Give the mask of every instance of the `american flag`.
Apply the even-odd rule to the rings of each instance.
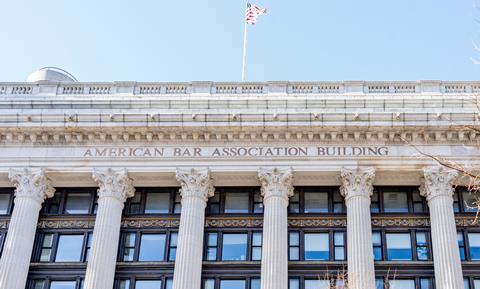
[[[247,2],[247,6],[245,20],[247,24],[255,25],[253,24],[255,24],[258,17],[262,14],[266,13],[266,9],[259,8],[258,6],[248,3]]]

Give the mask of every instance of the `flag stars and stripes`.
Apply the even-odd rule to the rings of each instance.
[[[257,19],[260,15],[265,14],[267,10],[265,9],[260,8],[257,6],[253,4],[247,3],[247,6],[245,18],[246,23],[249,24],[253,25],[256,23]]]

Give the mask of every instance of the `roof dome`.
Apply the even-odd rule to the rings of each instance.
[[[73,75],[62,69],[54,67],[44,67],[30,74],[27,79],[27,82],[76,82],[78,81]]]

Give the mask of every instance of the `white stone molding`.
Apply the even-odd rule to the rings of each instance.
[[[126,169],[119,170],[115,170],[110,168],[103,170],[94,168],[92,176],[95,182],[99,184],[98,194],[99,198],[110,197],[116,198],[118,200],[123,204],[127,198],[133,197],[135,190],[129,177]]]
[[[182,206],[178,236],[177,251],[174,269],[173,289],[201,289],[201,280],[203,249],[203,241],[205,222],[205,209],[208,198],[214,195],[214,189],[209,169],[192,169],[188,170],[181,170],[177,169],[176,176],[181,185],[180,189]]]
[[[26,168],[22,170],[10,170],[9,178],[16,187],[15,194],[15,204],[10,222],[2,256],[0,260],[0,288],[5,289],[24,289],[26,284],[38,220],[39,211],[44,200],[49,197],[52,197],[55,191],[45,174],[43,169]]]
[[[287,203],[289,197],[293,196],[294,191],[293,188],[293,172],[292,168],[281,169],[277,168],[270,169],[266,168],[261,168],[258,173],[258,176],[261,183],[261,194],[265,200],[269,198],[274,196],[281,197],[287,200]]]
[[[373,250],[371,218],[370,211],[370,197],[373,192],[373,183],[375,175],[375,169],[371,167],[359,167],[354,169],[342,168],[340,175],[341,185],[340,190],[345,199],[347,210],[347,228],[348,284],[350,289],[375,289],[375,276]]]
[[[210,176],[210,169],[193,169],[193,168],[189,170],[183,170],[177,169],[176,174],[176,179],[180,182],[181,186],[180,192],[182,197],[182,200],[189,197],[195,197],[203,199],[206,202],[208,198],[213,196],[215,191],[212,180]]]
[[[340,193],[344,196],[346,200],[358,196],[362,196],[370,198],[373,193],[373,183],[375,176],[375,169],[371,167],[359,167],[354,169],[342,168],[340,175],[341,181]]]
[[[261,280],[261,289],[288,289],[288,212],[287,210],[289,197],[293,196],[293,170],[290,168],[283,169],[273,168],[261,168],[257,174],[261,183],[261,192],[263,197],[264,207],[264,213],[262,243]]]
[[[86,272],[84,289],[113,288],[120,232],[122,212],[126,199],[133,196],[135,191],[126,169],[118,170],[109,169],[94,169],[92,177],[99,185],[98,193],[99,197],[98,202],[98,209],[96,215],[91,250]]]
[[[15,193],[15,198],[31,198],[35,200],[41,204],[47,198],[53,197],[55,190],[51,184],[50,180],[46,177],[45,172],[43,168],[25,168],[20,170],[14,169],[10,169],[9,174],[9,180],[16,186]]]
[[[429,205],[433,256],[436,288],[439,289],[454,289],[463,288],[463,274],[458,245],[456,223],[453,208],[453,196],[454,192],[453,183],[459,173],[441,166],[432,166],[423,168],[424,182],[421,189],[421,194],[426,197]]]

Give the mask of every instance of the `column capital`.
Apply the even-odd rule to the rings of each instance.
[[[18,198],[20,197],[31,198],[41,203],[47,198],[53,197],[55,190],[50,181],[46,176],[43,168],[24,168],[22,169],[10,169],[8,178],[9,177],[10,181],[14,184],[16,188],[15,193],[15,197]]]
[[[180,192],[182,199],[188,197],[197,197],[202,199],[207,203],[208,198],[213,196],[215,191],[211,177],[209,169],[196,169],[192,168],[189,170],[185,170],[177,169],[176,174],[176,179],[180,182],[181,186]]]
[[[276,196],[284,198],[288,201],[289,197],[293,196],[294,192],[293,187],[293,172],[292,168],[282,168],[284,169],[276,168],[260,168],[258,172],[258,176],[261,183],[261,193],[265,201],[268,197]]]
[[[358,196],[362,196],[370,198],[373,193],[373,183],[375,176],[375,169],[372,167],[358,167],[354,169],[348,168],[341,168],[340,179],[341,183],[340,192],[343,197],[347,200],[352,197]]]
[[[423,181],[420,187],[420,191],[421,195],[427,198],[427,201],[429,201],[433,198],[439,196],[447,196],[452,197],[454,193],[453,183],[458,175],[457,171],[445,168],[442,166],[430,166],[423,169]]]
[[[98,169],[94,168],[92,176],[95,182],[97,182],[99,186],[98,193],[99,198],[110,197],[116,198],[118,200],[123,203],[127,200],[126,199],[134,196],[135,190],[134,186],[132,184],[132,180],[128,177],[128,173],[126,169],[116,170],[111,168],[103,169]]]

